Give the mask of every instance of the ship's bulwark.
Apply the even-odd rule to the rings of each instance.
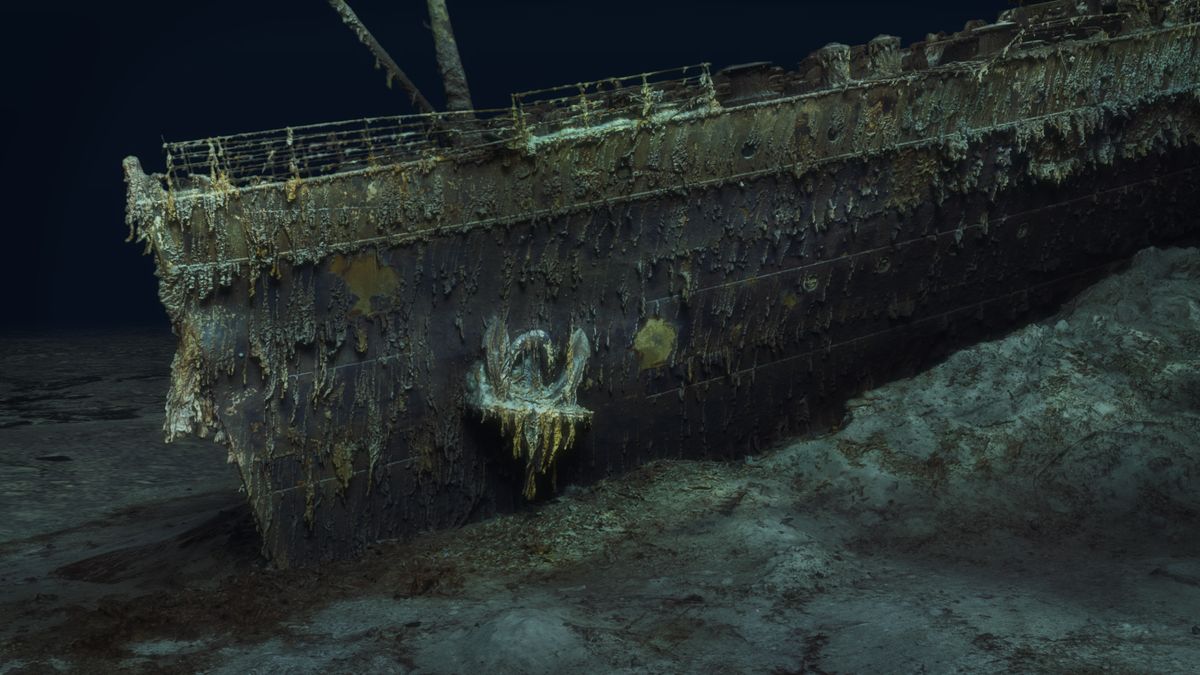
[[[455,524],[514,506],[524,489],[524,467],[512,457],[513,442],[469,404],[467,375],[483,358],[487,323],[502,320],[515,333],[541,328],[562,352],[575,329],[583,330],[591,350],[577,403],[592,414],[537,487],[542,495],[563,484],[593,481],[660,457],[737,457],[791,434],[822,430],[839,419],[841,403],[865,387],[913,371],[952,347],[1022,321],[1060,302],[1144,246],[1192,236],[1200,168],[1200,63],[1194,2],[1175,2],[1170,13],[1124,16],[1125,26],[1055,45],[1001,41],[984,57],[929,68],[909,52],[907,72],[860,76],[814,93],[741,103],[715,96],[698,108],[577,133],[567,130],[483,150],[322,176],[236,185],[216,171],[206,184],[164,186],[129,163],[131,220],[157,255],[162,295],[180,338],[168,408],[168,433],[217,433],[239,465],[270,556],[283,566],[349,556],[372,541]]]

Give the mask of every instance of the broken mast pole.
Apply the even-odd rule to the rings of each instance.
[[[428,9],[435,42],[436,54],[444,85],[447,111],[461,111],[473,109],[470,93],[451,24],[445,0],[428,0]]]
[[[361,43],[368,47],[375,57],[378,66],[382,66],[387,72],[388,78],[387,83],[390,88],[392,80],[396,80],[409,95],[412,105],[422,113],[432,113],[437,112],[411,80],[402,70],[378,42],[344,0],[328,0],[331,7],[338,13],[342,20],[356,35]],[[441,51],[439,47],[439,61],[441,56]]]

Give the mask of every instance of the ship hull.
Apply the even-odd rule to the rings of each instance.
[[[589,331],[597,348],[578,400],[594,417],[556,466],[558,484],[585,484],[662,458],[732,458],[758,451],[788,436],[826,429],[840,420],[843,401],[875,384],[914,372],[953,348],[1042,315],[1147,245],[1167,245],[1195,234],[1200,153],[1192,150],[1081,174],[1060,185],[1021,180],[994,194],[974,190],[903,218],[889,212],[830,230],[773,237],[773,229],[737,223],[738,237],[725,237],[727,222],[689,222],[714,240],[707,248],[665,228],[622,227],[623,213],[592,214],[372,251],[379,278],[403,280],[403,308],[363,316],[339,349],[352,353],[361,332],[368,349],[339,364],[325,387],[345,390],[333,408],[345,417],[315,424],[358,429],[349,436],[367,438],[371,412],[354,397],[398,406],[400,418],[372,468],[369,452],[357,450],[351,476],[342,479],[326,447],[313,447],[242,466],[250,484],[270,491],[270,505],[258,507],[271,557],[291,563],[342,557],[375,540],[404,536],[508,509],[521,501],[523,471],[500,428],[469,407],[463,392],[469,369],[480,359],[485,323],[502,315],[510,326],[545,329],[564,340],[575,325]],[[728,189],[701,201],[734,211],[748,204],[773,204],[799,188],[791,176]],[[224,423],[257,458],[277,453],[261,434],[275,424],[255,413],[270,406],[253,399]],[[311,399],[318,356],[301,348],[280,417],[296,414],[288,401]],[[346,284],[336,269],[284,269],[282,276],[331,295]],[[548,267],[568,266],[576,253],[587,272],[551,291],[541,276]],[[640,332],[658,326],[670,334],[664,354],[640,354],[635,348]],[[650,205],[639,222],[660,223],[688,205],[684,196]],[[681,269],[653,260],[654,251],[702,250]],[[431,270],[451,270],[467,264],[478,277],[452,285]],[[219,400],[233,400],[245,389],[236,374],[215,390]],[[285,303],[287,283],[261,287]],[[870,171],[864,163],[843,169],[849,176]],[[329,433],[303,426],[305,436],[319,438]],[[978,152],[1002,145],[991,138]]]
[[[266,554],[284,567],[352,556],[372,542],[462,524],[569,485],[594,482],[660,458],[735,458],[838,423],[847,399],[876,384],[917,371],[953,349],[1044,315],[1146,246],[1185,242],[1197,233],[1200,114],[1195,33],[1171,28],[1122,45],[1079,45],[1068,66],[1060,54],[1017,59],[941,76],[937,84],[898,80],[729,110],[666,127],[641,126],[583,142],[557,140],[453,168],[368,172],[225,196],[212,209],[193,208],[159,251],[177,250],[163,294],[181,339],[168,422],[182,431],[214,431],[229,445],[257,516]],[[580,330],[589,346],[574,399],[589,414],[570,423],[570,439],[544,471],[529,472],[520,439],[478,400],[471,377],[487,359],[488,327],[501,324],[515,333],[539,331],[561,349]],[[214,255],[211,231],[239,227],[247,232]],[[272,253],[256,256],[247,223],[276,223],[259,243]],[[1115,71],[1130,76],[1093,92],[1100,73]]]

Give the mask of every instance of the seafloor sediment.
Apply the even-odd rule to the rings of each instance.
[[[959,353],[919,376],[881,387],[852,402],[842,429],[821,438],[795,442],[741,463],[660,462],[518,513],[408,542],[377,545],[361,560],[305,571],[270,571],[256,560],[251,520],[219,478],[198,468],[192,485],[168,461],[131,466],[112,458],[163,457],[162,445],[139,434],[89,447],[86,437],[113,438],[141,422],[50,418],[0,429],[0,463],[26,487],[0,494],[0,507],[22,514],[0,551],[0,672],[516,672],[766,672],[1196,672],[1200,664],[1200,254],[1196,249],[1141,252],[1128,270],[1095,286],[1053,318]],[[127,386],[103,344],[87,344],[73,373],[104,380],[109,404],[122,400]],[[23,420],[22,395],[6,383],[0,420]],[[125,490],[130,474],[165,481],[138,499]],[[91,488],[74,492],[57,472],[70,470]],[[20,376],[34,387],[38,363],[25,361]],[[124,495],[116,512],[103,502],[108,494]],[[14,368],[10,350],[3,363],[7,379]],[[72,461],[36,459],[67,453]]]

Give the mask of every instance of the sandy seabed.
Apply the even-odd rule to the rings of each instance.
[[[158,334],[8,338],[0,362],[0,674],[62,672],[349,673],[1200,673],[1200,250],[1150,250],[1142,251],[1127,270],[1096,285],[1052,318],[964,351],[914,378],[888,384],[850,402],[842,429],[734,463],[662,461],[519,513],[406,542],[376,545],[363,559],[305,571],[270,571],[258,558],[256,536],[221,448],[199,441],[165,447],[158,433],[171,338]]]

